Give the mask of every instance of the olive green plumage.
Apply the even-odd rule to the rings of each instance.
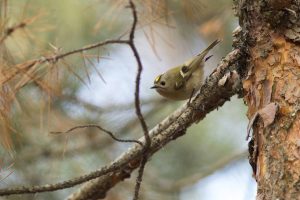
[[[205,62],[205,58],[209,51],[220,42],[220,40],[216,40],[211,43],[208,47],[199,54],[187,62],[182,65],[175,67],[156,77],[154,81],[154,85],[152,88],[156,90],[159,94],[167,98],[175,100],[182,100],[189,99],[193,93],[200,89],[203,83],[204,73],[203,69]]]

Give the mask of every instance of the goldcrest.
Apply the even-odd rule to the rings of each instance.
[[[151,87],[151,89],[155,89],[159,94],[169,99],[178,100],[183,100],[191,98],[194,93],[199,90],[203,83],[204,77],[204,72],[203,68],[205,63],[211,56],[205,58],[209,51],[220,42],[220,40],[216,40],[211,43],[208,47],[199,54],[193,58],[182,65],[173,68],[169,70],[164,73],[157,76],[154,81],[154,86]]]

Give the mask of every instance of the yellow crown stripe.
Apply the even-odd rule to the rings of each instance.
[[[160,75],[156,77],[154,81],[156,83],[158,83],[160,80],[162,75]]]

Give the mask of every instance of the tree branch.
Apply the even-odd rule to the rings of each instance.
[[[192,100],[189,105],[185,104],[152,129],[149,133],[151,140],[151,145],[149,148],[147,156],[149,157],[171,141],[185,134],[186,129],[194,123],[202,119],[211,111],[221,106],[233,96],[240,89],[239,78],[235,70],[239,71],[238,69],[244,66],[238,66],[243,56],[239,50],[234,50],[225,57],[220,63],[217,69],[208,77],[200,90]],[[6,188],[0,190],[0,196],[16,194],[32,193],[52,191],[68,188],[86,182],[90,180],[95,179],[85,185],[77,192],[71,195],[68,199],[72,200],[83,199],[105,196],[106,192],[116,184],[124,179],[129,177],[133,170],[139,167],[143,148],[138,143],[117,158],[110,164],[88,174],[66,181],[55,184],[49,184],[42,186]],[[145,138],[143,137],[138,140],[145,144]],[[227,77],[225,81],[223,77]]]
[[[222,105],[232,96],[237,93],[240,88],[239,80],[234,71],[243,66],[239,66],[240,60],[244,58],[241,54],[239,50],[234,50],[225,57],[220,63],[217,69],[209,76],[199,92],[189,105],[185,104],[171,115],[169,116],[159,124],[154,127],[150,132],[151,144],[149,151],[149,156],[153,154],[163,147],[171,141],[185,134],[185,130],[194,123],[204,118],[206,114]],[[105,198],[106,192],[119,182],[130,177],[131,172],[136,168],[137,168],[141,158],[139,156],[143,149],[136,145],[130,149],[113,162],[121,162],[128,163],[122,169],[88,182],[79,190],[67,198],[69,200],[78,200],[100,198]],[[144,142],[144,137],[139,140]],[[231,72],[229,77],[225,75]],[[224,84],[224,77],[228,77],[226,79]],[[219,81],[223,79],[222,83]]]

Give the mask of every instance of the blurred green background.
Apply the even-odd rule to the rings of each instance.
[[[110,162],[131,145],[114,142],[104,134],[94,129],[82,129],[70,134],[52,135],[50,131],[64,131],[76,125],[91,124],[98,124],[114,132],[121,138],[138,138],[143,135],[136,117],[133,103],[134,97],[134,82],[137,66],[131,51],[127,46],[112,45],[68,57],[54,66],[48,65],[39,66],[33,73],[42,84],[31,80],[15,91],[15,97],[10,106],[10,117],[13,130],[9,132],[15,150],[8,150],[2,146],[0,150],[0,188],[21,185],[37,185],[57,182],[79,176],[96,169]],[[167,145],[151,158],[147,165],[141,192],[141,199],[154,200],[158,199],[235,200],[249,200],[255,198],[256,185],[251,176],[251,170],[247,160],[247,141],[245,141],[247,124],[245,104],[234,96],[229,103],[208,115],[204,120],[188,129],[188,134]],[[188,0],[184,1],[174,0],[140,0],[136,2],[139,20],[135,40],[144,68],[142,76],[141,91],[142,110],[150,129],[179,107],[184,102],[176,102],[163,99],[150,88],[155,77],[169,68],[182,63],[198,53],[217,37],[224,41],[212,51],[214,57],[208,62],[205,70],[207,75],[216,67],[219,60],[231,50],[232,38],[231,33],[238,24],[233,14],[230,0]],[[31,22],[23,29],[17,30],[0,45],[2,70],[6,70],[32,59],[68,51],[108,39],[114,39],[120,36],[127,37],[132,21],[131,11],[126,7],[129,3],[124,0],[53,0],[49,1],[39,0],[1,0],[1,31],[25,20]],[[109,192],[107,198],[112,200],[131,199],[133,195],[135,176],[135,172],[131,179],[124,181]],[[33,195],[11,196],[1,199],[63,199],[81,186],[54,192]],[[24,80],[24,76],[20,75],[6,85],[13,91]]]

